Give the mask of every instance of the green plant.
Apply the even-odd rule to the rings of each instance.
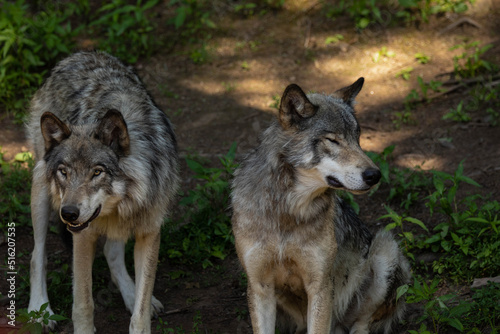
[[[430,16],[448,12],[463,13],[468,9],[468,4],[472,3],[476,0],[400,0],[396,1],[386,0],[342,0],[334,2],[334,4],[327,3],[325,10],[327,16],[331,19],[335,19],[341,16],[348,15],[354,22],[357,29],[361,30],[369,28],[372,25],[378,25],[384,27],[402,22],[410,23],[415,22],[427,22]]]
[[[424,230],[428,232],[429,230],[422,221],[412,217],[405,217],[401,216],[389,207],[384,205],[385,209],[389,213],[378,218],[381,219],[390,218],[393,222],[386,225],[384,229],[389,231],[393,229],[398,228],[402,232],[398,235],[403,238],[405,246],[406,254],[409,257],[415,262],[415,257],[410,251],[414,244],[415,238],[413,232],[409,231],[405,231],[404,227],[403,222],[408,222],[412,224],[416,225],[420,227]]]
[[[27,226],[30,222],[30,195],[29,191],[31,183],[31,170],[33,167],[33,161],[28,155],[26,159],[27,166],[17,161],[11,162],[7,162],[3,160],[3,153],[0,152],[0,164],[1,168],[0,177],[0,187],[2,190],[0,197],[0,216],[1,220],[0,226],[5,222],[16,222],[17,226]],[[5,231],[6,229],[1,229]]]
[[[416,53],[415,55],[415,59],[421,64],[426,64],[430,61],[431,57],[426,55],[422,53]]]
[[[491,125],[495,126],[499,124],[500,120],[500,114],[498,110],[500,109],[500,86],[495,85],[491,82],[487,83],[478,85],[471,90],[470,94],[471,98],[466,107],[467,110],[472,112],[485,110],[488,116],[488,121]]]
[[[424,82],[422,77],[418,76],[417,80],[422,93],[423,98],[428,102],[430,101],[430,97],[429,99],[428,94],[429,89],[435,92],[440,92],[441,88],[440,87],[444,84],[440,81],[436,81],[432,80],[428,83]]]
[[[449,112],[443,116],[444,121],[445,120],[451,120],[465,123],[470,121],[471,120],[471,116],[464,110],[463,103],[465,101],[461,101],[457,107],[456,109],[450,109],[450,112]]]
[[[414,68],[412,67],[408,67],[403,69],[396,74],[396,77],[401,77],[405,80],[408,81],[410,78],[411,72],[413,72]]]
[[[249,17],[254,15],[254,12],[257,6],[255,3],[242,3],[234,5],[234,9],[235,13],[239,13],[246,17]]]
[[[452,293],[440,296],[436,296],[440,280],[435,277],[429,285],[421,278],[414,277],[414,285],[408,288],[406,299],[407,303],[413,303],[424,302],[424,314],[416,321],[419,323],[427,319],[431,320],[435,333],[439,332],[440,327],[444,325],[463,331],[464,327],[460,318],[471,310],[471,306],[469,303],[457,302],[458,296]]]
[[[440,213],[445,218],[433,228],[434,234],[426,238],[422,247],[429,248],[434,252],[447,253],[432,264],[434,269],[439,274],[446,272],[453,278],[457,280],[462,279],[469,281],[477,275],[488,275],[500,271],[500,204],[496,201],[488,201],[481,206],[477,202],[484,199],[478,195],[471,195],[461,199],[457,198],[458,187],[463,182],[479,187],[477,183],[463,174],[463,162],[461,162],[453,175],[442,172],[433,171],[433,180],[435,191],[428,196],[426,205],[430,210],[431,214]]]
[[[427,330],[427,326],[423,323],[422,323],[419,329],[420,330],[409,330],[408,333],[413,334],[431,334],[433,333]]]
[[[335,44],[344,39],[344,36],[340,34],[335,34],[334,36],[330,36],[325,39],[325,45],[334,44]]]
[[[215,23],[210,19],[210,11],[205,8],[206,0],[170,0],[170,6],[176,6],[175,15],[168,23],[174,26],[177,31],[179,31],[182,41],[186,43],[191,44],[200,41],[206,41],[210,36],[209,32],[216,27]]]
[[[489,282],[486,286],[476,290],[475,291],[472,297],[472,310],[463,321],[466,328],[475,329],[476,327],[479,331],[475,333],[484,333],[491,329],[491,333],[498,333],[500,325],[500,303],[498,302],[500,299],[500,284],[498,283]]]
[[[453,57],[454,71],[456,75],[462,78],[467,78],[474,77],[481,74],[489,73],[498,71],[498,67],[494,64],[487,61],[480,57],[494,45],[490,44],[480,47],[478,41],[469,43],[463,43],[455,46],[450,49],[451,50],[462,48],[465,51],[461,54]]]
[[[394,113],[394,117],[393,121],[392,121],[396,129],[400,129],[403,123],[404,124],[409,124],[407,125],[414,124],[416,122],[411,111],[407,110],[402,110],[404,111],[399,111]]]
[[[381,187],[388,185],[389,187],[387,199],[389,201],[399,201],[400,206],[408,210],[412,205],[421,200],[420,194],[431,185],[431,182],[425,173],[423,173],[419,168],[411,169],[406,168],[402,169],[390,166],[390,162],[392,159],[392,153],[395,149],[395,145],[392,145],[385,148],[381,153],[367,152],[367,154],[378,166],[382,175],[380,183],[370,192],[370,196]]]
[[[49,304],[50,303],[44,303],[39,310],[33,310],[29,312],[25,309],[20,309],[17,316],[16,320],[22,323],[22,327],[15,333],[24,333],[39,334],[44,333],[43,324],[48,325],[49,321],[60,321],[67,320],[67,318],[63,316],[55,314],[50,315],[46,310]]]
[[[327,10],[327,17],[334,19],[342,15],[347,14],[354,20],[357,29],[365,29],[370,23],[375,22],[382,19],[380,7],[375,0],[339,0],[335,5],[331,5]]]
[[[206,43],[202,42],[201,46],[195,48],[190,51],[190,55],[189,56],[192,61],[196,64],[203,64],[208,62],[211,58],[211,54],[208,47],[207,47]]]
[[[186,334],[186,331],[184,330],[182,326],[177,326],[174,328],[170,327],[166,327],[168,326],[168,322],[163,320],[164,319],[160,318],[158,319],[159,323],[156,327],[156,330],[160,332],[162,334]],[[193,317],[193,321],[192,330],[188,333],[191,334],[200,334],[202,329],[200,328],[203,324],[200,312],[196,312],[194,316]]]
[[[74,46],[73,38],[81,28],[72,29],[69,19],[76,9],[76,5],[67,5],[64,11],[54,8],[34,13],[30,11],[29,5],[23,0],[12,1],[1,1],[0,20],[0,102],[6,110],[13,113],[17,122],[23,122],[28,99],[39,86],[48,69],[53,66],[56,60],[62,56],[68,54]]]
[[[185,334],[185,332],[182,326],[177,326],[175,329],[171,327],[166,327],[168,326],[168,322],[163,320],[161,317],[157,319],[159,323],[157,324],[156,329],[159,333],[164,334]]]
[[[390,58],[395,57],[395,53],[392,51],[390,51],[384,46],[372,56],[372,58],[373,62],[377,63],[381,58],[381,57],[385,57]]]
[[[70,266],[66,263],[61,264],[59,260],[55,262],[61,266],[54,270],[50,270],[47,275],[48,283],[49,281],[48,289],[49,301],[58,309],[53,309],[64,315],[64,310],[70,309],[73,301],[72,286],[72,282]],[[94,285],[94,289],[97,287]]]
[[[182,262],[193,263],[201,263],[204,268],[213,265],[211,258],[224,259],[232,249],[234,238],[231,231],[230,216],[228,211],[230,190],[229,183],[236,165],[234,160],[236,145],[234,142],[228,153],[219,160],[223,168],[207,168],[195,160],[186,159],[188,166],[195,174],[194,178],[200,181],[194,189],[188,191],[178,203],[185,211],[183,218],[184,224],[176,224],[172,222],[165,227],[162,234],[163,244],[168,245],[169,249],[163,250],[164,254],[173,259],[177,259]]]
[[[96,34],[101,35],[106,37],[98,39],[99,48],[111,53],[123,60],[130,63],[134,63],[142,56],[150,56],[157,46],[158,39],[152,33],[155,27],[148,15],[152,8],[158,4],[159,0],[148,0],[144,5],[142,0],[137,0],[135,4],[129,4],[124,0],[114,0],[100,7],[97,12],[98,17],[89,24],[89,28],[94,29]]]
[[[420,97],[418,93],[415,89],[412,89],[409,94],[405,97],[404,105],[407,112],[410,111],[415,108],[420,100]]]
[[[250,70],[250,66],[248,62],[247,61],[243,61],[241,64],[241,68],[244,70],[248,70],[246,71]]]
[[[235,13],[240,14],[246,18],[250,17],[257,13],[259,15],[263,15],[269,12],[270,10],[273,11],[279,10],[284,4],[285,0],[258,0],[250,2],[244,1],[240,3],[235,4],[233,8]]]
[[[422,277],[414,277],[414,284],[407,287],[407,292],[406,299],[407,303],[419,303],[423,304],[423,315],[417,319],[417,323],[421,323],[419,331],[411,330],[408,333],[431,333],[423,321],[426,320],[431,320],[434,334],[451,327],[455,330],[468,333],[498,333],[498,325],[500,321],[500,305],[498,301],[500,297],[500,284],[489,282],[487,286],[480,289],[476,290],[471,299],[463,300],[455,293],[451,293],[443,295],[438,295],[440,279],[435,278],[428,284]]]
[[[281,98],[281,96],[277,94],[272,96],[273,102],[268,106],[272,108],[279,110]]]
[[[397,17],[402,18],[408,23],[413,22],[427,22],[430,16],[448,12],[462,13],[468,10],[468,4],[472,4],[476,0],[403,0],[398,0],[401,9],[396,13]]]
[[[437,92],[441,92],[441,86],[444,84],[440,81],[432,80],[429,82],[425,82],[421,76],[417,76],[417,82],[419,86],[420,90],[420,94],[414,89],[412,89],[405,99],[404,105],[407,112],[415,108],[422,101],[428,102],[432,101],[428,94],[431,91]]]

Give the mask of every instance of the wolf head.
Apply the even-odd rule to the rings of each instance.
[[[354,114],[353,104],[364,83],[364,79],[360,78],[350,86],[340,89],[330,96],[319,94],[305,94],[300,87],[294,84],[288,86],[281,99],[279,114],[279,123],[289,139],[287,145],[289,162],[297,168],[300,181],[312,191],[317,191],[327,188],[343,189],[355,193],[365,192],[377,184],[381,176],[380,171],[367,155],[362,151],[359,144],[360,128]]]
[[[116,203],[124,196],[125,186],[118,163],[120,158],[129,154],[129,138],[126,124],[120,112],[110,109],[101,120],[96,124],[69,126],[50,112],[44,113],[41,117],[40,124],[45,146],[45,153],[44,158],[46,169],[45,174],[48,179],[53,202],[55,207],[59,209],[59,214],[62,220],[71,232],[78,232],[88,227],[93,220],[113,212],[116,208]]]

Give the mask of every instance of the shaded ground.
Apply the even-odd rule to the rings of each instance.
[[[404,109],[403,102],[411,89],[416,88],[416,77],[420,74],[427,82],[439,74],[453,71],[452,57],[462,51],[449,51],[450,47],[468,41],[495,44],[486,56],[494,63],[500,63],[500,5],[497,1],[479,1],[468,16],[481,23],[480,27],[465,23],[452,30],[444,30],[461,17],[452,14],[432,19],[430,23],[419,27],[369,29],[361,34],[355,31],[347,20],[329,21],[312,0],[307,5],[287,4],[282,12],[244,18],[221,16],[216,21],[219,28],[208,45],[210,60],[203,64],[195,64],[178,49],[168,54],[160,54],[137,64],[138,71],[160,106],[175,124],[181,155],[197,152],[201,156],[212,158],[225,154],[234,140],[238,143],[237,157],[256,145],[258,136],[277,110],[271,106],[289,83],[297,83],[306,91],[330,92],[350,84],[361,76],[365,77],[365,86],[358,97],[357,114],[362,128],[361,145],[364,150],[379,152],[395,143],[395,163],[399,166],[454,171],[459,162],[466,158],[465,174],[481,184],[483,193],[491,193],[494,199],[500,200],[500,132],[498,127],[489,127],[482,113],[475,114],[471,123],[461,124],[442,120],[442,116],[468,95],[465,89],[438,98],[411,111],[416,124],[403,126],[397,131],[393,123],[395,113]],[[237,260],[234,255],[207,270],[171,266],[168,262],[159,264],[154,295],[163,302],[167,313],[160,315],[164,328],[182,326],[188,333],[198,312],[206,333],[250,333],[245,293]],[[127,333],[129,318],[119,294],[110,282],[105,262],[98,259],[95,266],[102,273],[96,293],[96,333]],[[27,147],[21,127],[12,125],[9,118],[0,120],[0,144],[7,160]],[[385,213],[382,205],[388,190],[381,188],[378,195],[357,198],[361,208],[360,216],[374,227],[376,218]],[[70,256],[57,235],[50,233],[49,238],[49,264],[57,268],[66,261],[70,264]],[[27,266],[32,244],[31,232],[27,228],[18,239],[18,250],[26,254],[21,260]],[[395,53],[395,57],[382,57],[376,64],[371,57],[384,46]],[[415,67],[409,82],[395,76],[400,70],[410,66]],[[413,57],[418,51],[431,57],[430,63],[421,66]],[[326,37],[341,33],[345,38],[341,43],[325,45]],[[172,280],[172,271],[187,271],[187,276]],[[71,325],[63,323],[61,333],[71,332]],[[190,181],[186,172],[184,188],[188,187]],[[154,320],[152,327],[156,328],[160,320]],[[0,283],[3,293],[5,281]],[[4,253],[5,243],[0,248]]]

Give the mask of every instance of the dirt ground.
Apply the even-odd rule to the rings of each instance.
[[[275,115],[276,109],[271,106],[289,83],[297,83],[306,91],[331,92],[350,84],[360,77],[365,77],[365,85],[357,100],[357,116],[362,127],[361,145],[364,150],[379,152],[395,143],[395,164],[401,167],[420,166],[424,169],[435,169],[453,173],[460,161],[465,160],[465,174],[482,184],[481,192],[492,194],[493,199],[500,200],[500,127],[489,127],[484,113],[473,114],[473,120],[465,124],[442,120],[443,116],[469,95],[466,88],[439,97],[411,111],[416,124],[403,124],[399,130],[394,127],[395,112],[404,111],[404,98],[417,86],[416,77],[421,76],[427,81],[435,79],[437,75],[453,71],[453,57],[462,51],[449,48],[465,41],[480,41],[481,45],[491,43],[495,46],[485,55],[491,61],[500,65],[500,2],[493,0],[477,0],[475,6],[465,16],[480,24],[463,23],[453,28],[453,23],[465,17],[454,14],[431,18],[430,22],[419,27],[393,27],[372,26],[359,34],[346,19],[329,20],[315,1],[289,1],[281,11],[244,18],[233,15],[214,15],[218,28],[208,43],[209,61],[203,64],[195,64],[178,48],[166,54],[160,53],[135,65],[159,106],[169,115],[175,126],[181,156],[196,152],[202,157],[215,158],[226,153],[233,141],[238,143],[237,158],[257,144],[258,135]],[[195,314],[200,313],[203,333],[251,333],[246,303],[245,289],[240,282],[240,269],[236,256],[232,255],[207,270],[174,266],[166,261],[159,264],[154,294],[165,305],[165,313],[160,315],[165,328],[180,326],[189,334]],[[105,287],[96,293],[96,333],[127,333],[129,316],[117,291],[110,282],[108,274],[103,274]],[[21,127],[13,125],[10,118],[0,119],[0,144],[7,160],[28,147]],[[380,225],[375,219],[386,212],[383,208],[384,195],[357,197],[361,207],[360,217],[373,227]],[[70,263],[70,256],[57,235],[49,234],[49,263],[56,258]],[[18,249],[27,254],[23,258],[27,265],[32,247],[31,231],[26,230],[18,241]],[[409,81],[394,77],[400,70],[411,66],[415,68]],[[382,57],[375,63],[372,58],[383,47],[395,53],[394,57]],[[340,33],[345,37],[340,43],[325,45],[326,38]],[[429,64],[419,64],[413,56],[419,52],[431,57]],[[176,270],[191,272],[186,277],[172,280],[170,273]],[[58,329],[62,333],[70,333],[73,327],[67,321]],[[189,173],[184,171],[184,188],[190,184]],[[155,330],[160,321],[156,318],[151,326]],[[6,283],[2,281],[0,285],[3,293]],[[409,327],[401,327],[399,332],[405,332]]]

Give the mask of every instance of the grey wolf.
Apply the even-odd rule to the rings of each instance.
[[[103,52],[78,52],[58,63],[42,86],[33,97],[27,131],[35,153],[36,164],[34,168],[31,195],[32,220],[34,232],[34,249],[32,254],[30,278],[31,285],[29,310],[37,310],[43,304],[48,302],[46,276],[47,257],[45,244],[50,214],[55,211],[73,236],[73,301],[72,317],[75,333],[94,333],[92,287],[92,266],[98,236],[107,237],[104,253],[110,268],[112,279],[120,290],[126,306],[132,313],[129,329],[131,333],[150,333],[151,315],[162,310],[162,304],[152,296],[160,241],[160,230],[178,185],[178,160],[175,136],[169,119],[155,104],[137,75],[117,59]],[[129,237],[135,237],[134,256],[136,286],[127,272],[124,260],[124,244]]]
[[[354,114],[353,103],[365,80],[361,78],[353,84],[337,91],[331,95],[307,94],[296,84],[288,85],[281,99],[278,117],[263,134],[259,146],[244,159],[235,174],[232,186],[233,229],[237,254],[248,278],[248,302],[254,334],[274,333],[276,324],[281,333],[304,333],[308,334],[390,332],[392,325],[403,315],[404,303],[396,298],[397,288],[408,281],[410,274],[408,265],[391,233],[379,232],[374,237],[349,206],[341,200],[337,193],[339,189],[358,194],[369,190],[380,181],[380,171],[361,149],[359,143],[360,127]]]

